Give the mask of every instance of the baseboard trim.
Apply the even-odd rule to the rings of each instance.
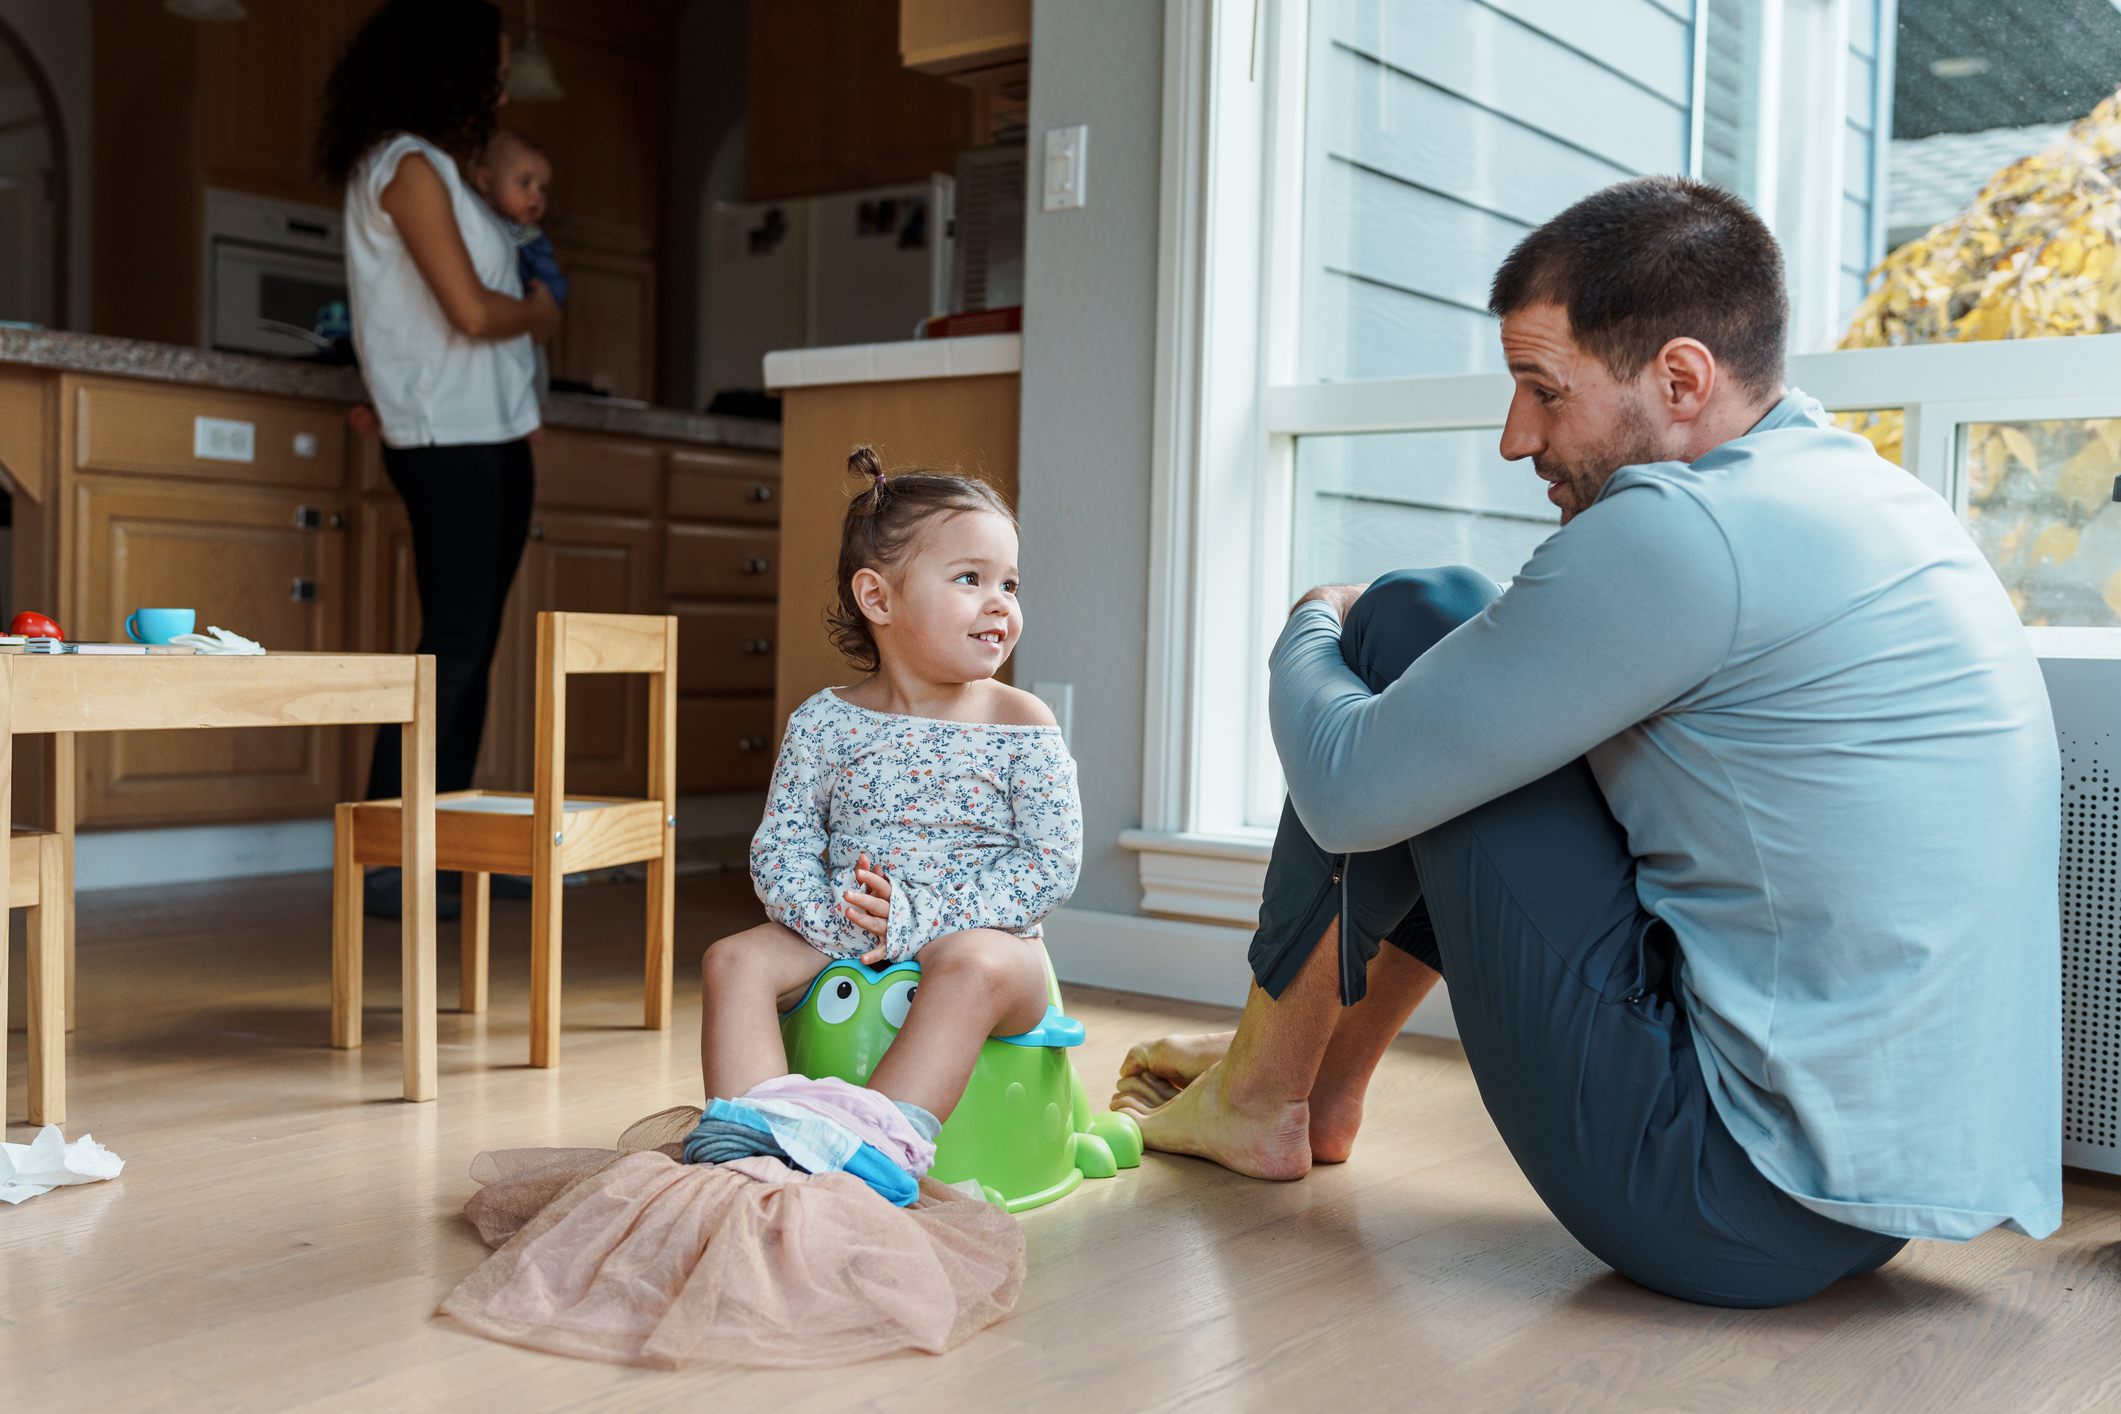
[[[1246,957],[1252,933],[1246,929],[1065,907],[1045,920],[1046,944],[1056,972],[1062,981],[1194,1002],[1236,1007],[1243,1006],[1251,978]],[[1405,1026],[1405,1033],[1458,1039],[1446,987],[1440,984]]]
[[[333,821],[311,819],[256,824],[114,831],[78,834],[74,842],[76,893],[331,869]]]

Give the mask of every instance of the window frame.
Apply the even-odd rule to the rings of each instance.
[[[1291,599],[1296,444],[1301,436],[1501,428],[1513,386],[1508,374],[1468,374],[1318,383],[1299,382],[1308,0],[1166,0],[1164,119],[1142,818],[1119,842],[1139,853],[1144,913],[1253,928],[1282,787],[1265,712],[1266,665]],[[1964,513],[1965,492],[1956,480],[1957,428],[1964,422],[2052,416],[2121,416],[2121,335],[1793,354],[1788,379],[1833,411],[1904,410],[1903,467]],[[1847,0],[1821,0],[1844,27]]]

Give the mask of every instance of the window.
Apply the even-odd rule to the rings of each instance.
[[[1268,654],[1294,594],[1311,583],[1361,581],[1400,565],[1457,561],[1507,581],[1556,520],[1529,469],[1501,462],[1495,445],[1511,392],[1485,295],[1494,268],[1516,239],[1584,194],[1634,173],[1690,171],[1747,196],[1783,243],[1792,296],[1792,380],[1957,509],[2031,622],[2121,624],[2121,511],[2102,498],[2121,471],[2121,337],[1965,339],[1980,299],[2016,279],[2010,316],[1981,315],[1989,333],[2121,332],[2121,208],[2058,244],[2053,222],[2028,250],[2049,268],[1997,270],[2002,254],[1952,270],[1932,311],[1924,279],[1944,270],[1896,167],[1916,143],[2010,124],[2051,128],[2090,111],[2121,72],[2121,9],[2098,0],[1749,0],[1170,0],[1155,554],[1143,828],[1129,834],[1159,912],[1250,926],[1266,840],[1283,794],[1264,709]],[[2121,167],[2121,117],[2087,156],[2107,192]],[[1917,240],[1886,273],[1899,292],[1866,304],[1880,257]],[[1992,164],[1951,200],[1956,215],[1997,172]],[[1880,346],[1835,349],[1870,320]],[[1990,214],[2028,220],[2020,191]]]

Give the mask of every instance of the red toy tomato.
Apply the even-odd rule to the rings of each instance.
[[[44,614],[33,611],[22,611],[15,616],[10,627],[10,635],[32,638],[46,638],[63,640],[65,636],[62,628]]]

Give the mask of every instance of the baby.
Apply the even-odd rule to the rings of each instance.
[[[710,1110],[685,1147],[688,1162],[784,1155],[817,1172],[805,1123],[820,1117],[865,1143],[840,1142],[832,1161],[901,1205],[912,1202],[942,1121],[955,1109],[987,1037],[1021,1035],[1045,1019],[1048,987],[1040,924],[1074,890],[1082,831],[1074,764],[1044,703],[993,679],[1021,636],[1015,517],[984,482],[925,472],[886,477],[866,446],[848,464],[866,485],[846,510],[831,628],[836,647],[868,676],[852,687],[821,691],[792,713],[751,858],[753,883],[771,921],[714,943],[705,954],[702,1062]],[[910,1006],[862,1090],[837,1080],[791,1078],[778,1021],[835,958],[874,968],[917,957],[922,971]]]
[[[518,248],[519,273],[526,291],[534,278],[544,283],[556,303],[565,305],[568,281],[557,265],[553,246],[537,225],[545,213],[552,177],[550,160],[528,137],[504,127],[494,132],[472,166],[472,185],[500,217]]]

